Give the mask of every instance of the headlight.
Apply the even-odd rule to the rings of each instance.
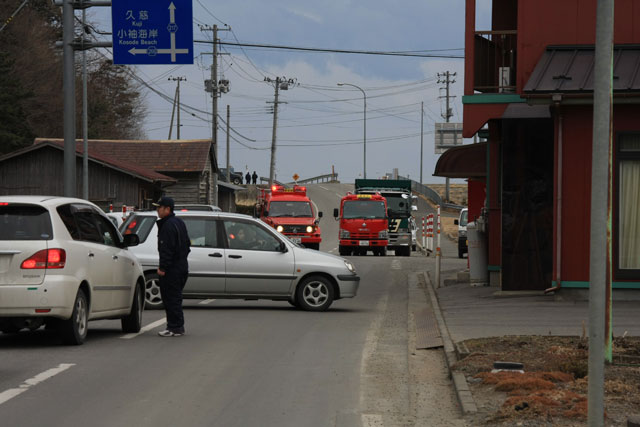
[[[313,226],[307,226],[306,228],[306,232],[309,233],[313,232],[314,229]]]
[[[348,260],[344,260],[345,265],[346,267],[350,272],[355,274],[356,272],[355,266],[349,261]]]
[[[388,239],[388,230],[384,230],[379,232],[379,238],[382,239]]]
[[[283,232],[284,228],[282,225],[278,225],[276,228],[277,231],[281,233]]]
[[[346,239],[350,238],[350,232],[346,230],[342,229],[340,229],[339,232],[339,238],[342,239]]]
[[[467,235],[467,231],[465,230],[460,230],[459,233],[459,237],[466,237]]]

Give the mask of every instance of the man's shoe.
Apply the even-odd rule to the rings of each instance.
[[[183,335],[183,333],[176,332],[166,329],[168,330],[165,330],[158,332],[158,335],[162,337],[178,337]]]

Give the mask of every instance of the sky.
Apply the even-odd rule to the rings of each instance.
[[[230,110],[230,164],[237,171],[256,171],[260,176],[269,177],[272,144],[274,85],[264,81],[265,77],[295,79],[295,84],[280,92],[276,138],[276,179],[288,183],[294,174],[305,178],[331,173],[332,167],[344,183],[363,176],[364,140],[364,105],[362,92],[354,87],[336,85],[340,82],[353,84],[363,89],[367,96],[366,143],[366,170],[368,178],[377,178],[397,168],[400,174],[419,181],[420,175],[421,129],[421,101],[424,105],[422,143],[423,183],[444,183],[444,178],[431,176],[439,155],[434,154],[434,122],[444,122],[444,84],[438,82],[437,73],[456,73],[450,88],[452,115],[450,122],[462,122],[462,105],[464,60],[457,58],[434,58],[307,52],[222,45],[217,77],[229,80],[231,89],[218,99],[218,114],[226,121],[227,104]],[[180,139],[211,139],[212,98],[204,89],[204,81],[211,77],[212,51],[211,39],[211,31],[202,31],[200,27],[218,25],[220,41],[332,49],[397,52],[413,51],[425,55],[464,56],[464,0],[407,0],[399,3],[379,0],[328,0],[317,2],[306,0],[247,0],[220,2],[193,0],[194,65],[134,65],[136,75],[165,97],[144,89],[147,114],[143,127],[147,139],[168,139],[177,77],[186,78],[180,85],[181,122]],[[108,7],[92,7],[86,16],[102,32],[111,32],[111,13]],[[477,29],[490,29],[490,0],[477,0]],[[217,157],[220,168],[226,166],[226,125],[219,120]],[[177,138],[175,117],[171,139]],[[102,40],[112,40],[110,35],[97,36]],[[100,49],[108,56],[112,56],[110,49]]]

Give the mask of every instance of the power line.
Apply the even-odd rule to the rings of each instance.
[[[298,51],[332,53],[355,54],[369,55],[388,56],[410,57],[431,58],[464,59],[464,56],[456,55],[441,55],[406,53],[389,51],[376,51],[354,50],[329,49],[327,48],[313,48],[277,45],[250,43],[244,43],[222,42],[222,41],[218,44],[223,45],[237,47],[252,47],[268,49],[278,49]],[[194,40],[194,43],[210,43],[209,41]]]

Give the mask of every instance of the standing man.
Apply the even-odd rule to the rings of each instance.
[[[247,185],[251,184],[251,175],[249,171],[248,170],[245,177],[246,183]]]
[[[159,201],[152,204],[157,207],[157,212],[160,219],[157,221],[158,235],[159,266],[157,270],[162,299],[165,309],[167,321],[167,329],[157,333],[163,337],[176,337],[181,336],[185,333],[182,303],[182,292],[188,277],[188,264],[187,257],[190,251],[190,241],[184,221],[174,215],[174,200],[169,197],[161,197]]]
[[[258,184],[257,183],[258,176],[255,170],[252,175],[252,180],[254,185]]]

